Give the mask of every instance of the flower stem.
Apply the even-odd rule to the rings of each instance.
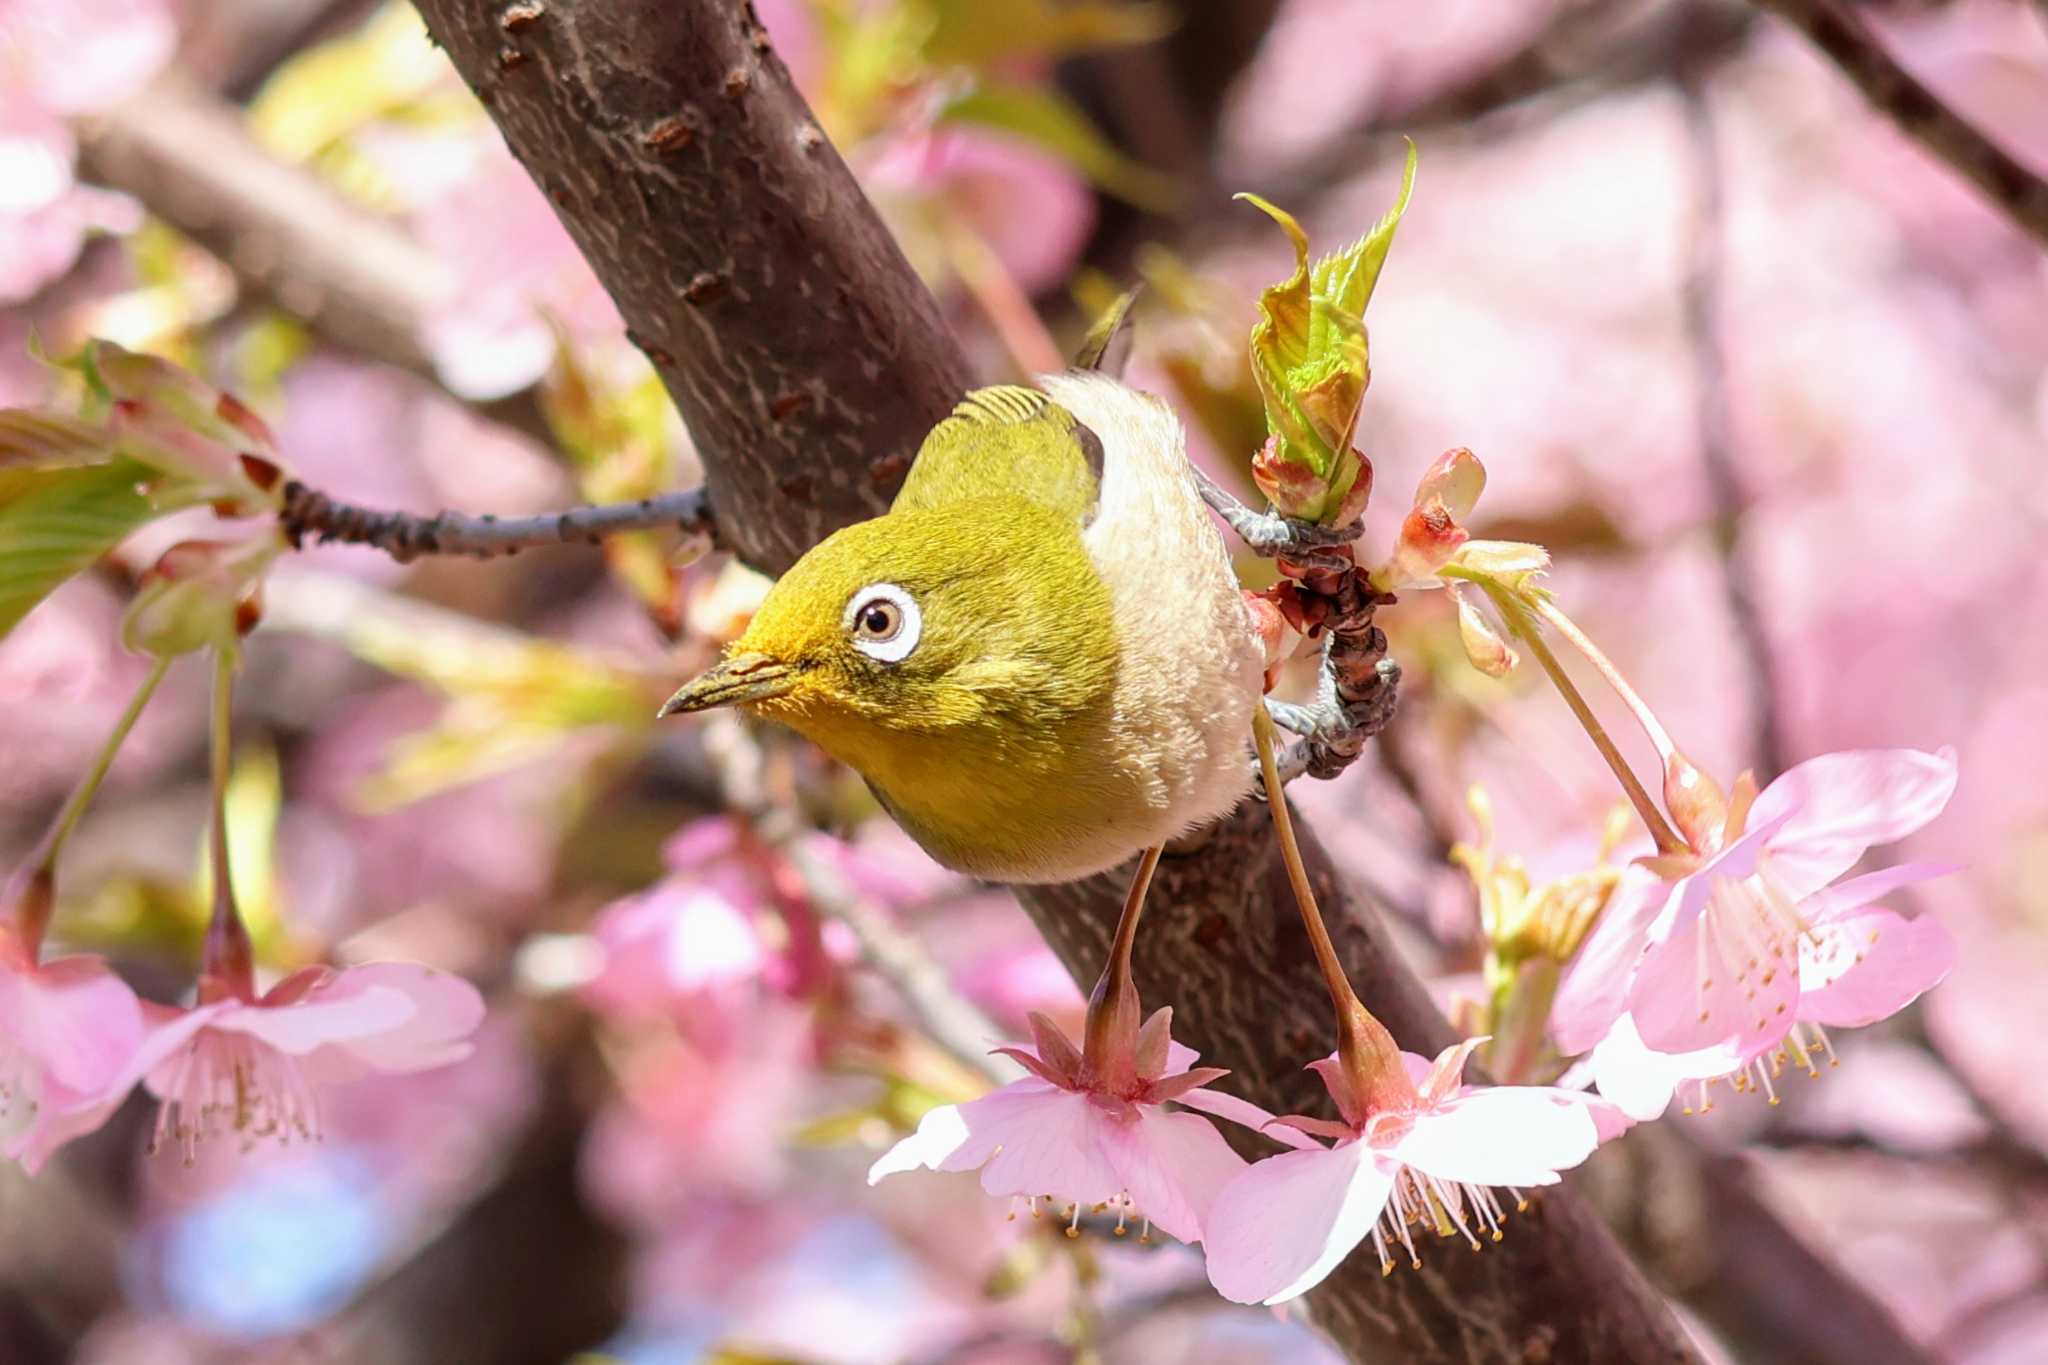
[[[1135,937],[1149,888],[1163,849],[1155,845],[1143,851],[1123,903],[1107,962],[1090,998],[1084,1033],[1084,1055],[1097,1069],[1131,1059],[1140,1022],[1140,1003],[1131,968]],[[1126,1046],[1114,1046],[1121,1037]]]
[[[211,702],[210,729],[211,816],[210,853],[213,887],[212,913],[205,938],[202,970],[216,985],[243,1000],[255,999],[253,948],[234,897],[230,865],[227,796],[231,773],[231,705],[235,658],[229,650],[216,652]]]
[[[73,790],[24,869],[28,884],[52,882],[59,854],[98,791],[120,749],[167,672],[170,659],[157,658],[78,785]],[[39,950],[53,901],[47,894],[20,899],[23,922],[16,926],[23,948],[32,959]],[[14,904],[16,897],[10,893],[9,902]]]
[[[1414,1094],[1392,1037],[1359,1000],[1348,979],[1321,914],[1299,848],[1278,770],[1273,723],[1262,700],[1253,711],[1253,733],[1276,834],[1286,871],[1337,1018],[1339,1040],[1338,1053],[1357,1099],[1372,1107]]]
[[[1627,797],[1663,853],[1683,852],[1687,846],[1673,829],[1627,763],[1582,694],[1569,678],[1521,599],[1489,581],[1477,580],[1493,599],[1512,630],[1528,646],[1610,768]]]
[[[1547,598],[1539,598],[1532,608],[1581,653],[1623,701],[1641,726],[1662,759],[1668,762],[1676,751],[1673,741],[1652,710],[1616,665],[1554,601]]]

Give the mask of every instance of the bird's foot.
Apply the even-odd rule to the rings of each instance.
[[[1257,512],[1196,469],[1195,476],[1203,501],[1224,520],[1251,551],[1264,558],[1287,557],[1302,565],[1346,570],[1353,566],[1346,548],[1362,534],[1361,520],[1337,528],[1287,517],[1275,512]]]
[[[1385,729],[1395,710],[1400,674],[1399,665],[1385,655],[1385,635],[1374,626],[1361,637],[1333,637],[1326,648],[1317,699],[1305,704],[1268,700],[1264,703],[1275,724],[1297,736],[1276,758],[1283,784],[1305,774],[1324,780],[1339,775],[1357,759],[1367,742]]]

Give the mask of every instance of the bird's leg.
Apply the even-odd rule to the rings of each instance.
[[[1400,669],[1386,654],[1387,636],[1371,622],[1369,607],[1359,630],[1349,620],[1325,632],[1322,667],[1314,700],[1303,705],[1268,699],[1266,708],[1274,723],[1298,736],[1277,757],[1282,782],[1306,774],[1323,780],[1338,775],[1358,757],[1367,741],[1383,731],[1394,713]]]
[[[1217,484],[1199,469],[1192,471],[1201,497],[1255,554],[1268,558],[1285,556],[1304,565],[1342,570],[1351,567],[1348,556],[1329,553],[1356,540],[1363,528],[1359,521],[1335,528],[1290,518],[1273,511],[1257,512]]]

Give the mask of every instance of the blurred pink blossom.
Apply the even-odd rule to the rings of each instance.
[[[934,201],[949,220],[983,238],[1024,293],[1033,294],[1061,285],[1071,271],[1095,224],[1094,196],[1069,167],[1017,140],[955,127],[911,132],[890,139],[856,168],[886,215],[900,217],[909,206]]]
[[[88,231],[129,232],[141,223],[140,210],[126,197],[75,185],[72,175],[76,146],[65,120],[110,107],[141,86],[171,57],[177,36],[171,0],[0,0],[0,301],[24,299],[72,266]]]
[[[1412,1109],[1362,1112],[1333,1056],[1313,1065],[1346,1115],[1346,1121],[1290,1120],[1338,1139],[1334,1146],[1299,1150],[1259,1161],[1220,1193],[1204,1227],[1209,1278],[1221,1294],[1237,1302],[1277,1304],[1298,1296],[1318,1284],[1369,1234],[1384,1272],[1394,1267],[1388,1243],[1397,1242],[1419,1268],[1411,1223],[1432,1229],[1444,1218],[1477,1250],[1483,1235],[1499,1241],[1505,1213],[1492,1187],[1524,1188],[1557,1183],[1559,1171],[1575,1166],[1629,1123],[1610,1107],[1574,1091],[1542,1087],[1470,1087],[1460,1080],[1466,1057],[1483,1040],[1471,1039],[1443,1051],[1433,1063],[1415,1054],[1401,1054],[1418,1092]]]
[[[134,1064],[146,1041],[142,1007],[133,991],[98,957],[75,956],[39,963],[30,960],[13,931],[0,927],[0,1152],[34,1174],[64,1142],[98,1127],[135,1082]]]
[[[480,153],[470,176],[421,208],[415,217],[420,236],[457,274],[444,306],[427,324],[426,338],[438,372],[456,394],[469,399],[488,399],[518,390],[540,378],[556,353],[558,325],[572,338],[586,343],[618,336],[624,327],[611,301],[531,177],[494,139],[491,148]]]
[[[320,965],[295,972],[256,1000],[230,994],[183,1011],[151,1008],[160,1036],[177,1039],[176,1050],[150,1069],[145,1083],[163,1102],[154,1140],[175,1139],[190,1159],[200,1141],[237,1133],[246,1149],[260,1139],[311,1140],[320,1136],[316,1086],[375,1073],[406,1074],[447,1066],[470,1055],[470,1037],[484,1018],[484,1004],[475,987],[458,977],[416,964],[374,963],[337,970]]]
[[[1171,1009],[1161,1009],[1147,1020],[1137,1040],[1133,1086],[1108,1088],[1070,1040],[1044,1015],[1031,1016],[1035,1046],[997,1049],[1025,1066],[1032,1074],[971,1102],[936,1107],[869,1170],[869,1183],[917,1168],[954,1172],[981,1169],[981,1185],[989,1195],[1027,1198],[1035,1215],[1039,1196],[1068,1211],[1074,1231],[1083,1208],[1107,1204],[1117,1208],[1119,1236],[1129,1215],[1157,1226],[1186,1243],[1201,1240],[1205,1215],[1220,1190],[1246,1166],[1204,1117],[1164,1109],[1169,1102],[1200,1108],[1260,1130],[1272,1117],[1244,1101],[1203,1088],[1227,1072],[1219,1068],[1191,1068],[1198,1054],[1169,1040]]]

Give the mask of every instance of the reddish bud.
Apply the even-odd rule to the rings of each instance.
[[[1485,483],[1485,470],[1477,457],[1468,448],[1455,448],[1442,453],[1427,469],[1419,482],[1415,500],[1417,507],[1432,501],[1441,502],[1454,520],[1463,521],[1471,516]]]
[[[1290,517],[1312,519],[1319,514],[1328,491],[1327,482],[1307,466],[1282,458],[1279,436],[1270,436],[1253,458],[1251,465],[1254,482],[1277,510]]]

